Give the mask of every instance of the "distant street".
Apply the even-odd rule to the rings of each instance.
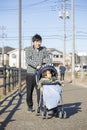
[[[26,89],[22,92],[23,96],[20,99],[17,92],[15,93],[10,97],[10,96],[3,102],[1,102],[0,113],[0,130],[87,130],[87,88],[86,88],[82,86],[78,86],[70,84],[65,84],[64,88],[63,89],[63,102],[64,108],[67,114],[67,118],[65,119],[61,119],[54,117],[47,119],[42,119],[42,117],[41,116],[37,116],[36,117],[35,112],[31,113],[27,111],[26,98]],[[36,92],[34,92],[34,107],[36,110]]]

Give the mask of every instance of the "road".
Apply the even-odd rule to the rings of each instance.
[[[3,101],[1,102],[0,111],[0,130],[87,130],[87,88],[84,88],[86,87],[70,84],[65,84],[65,85],[63,88],[63,95],[62,93],[63,98],[63,102],[64,110],[65,110],[67,114],[67,118],[66,119],[62,119],[54,117],[47,119],[42,119],[42,117],[40,116],[36,116],[36,113],[34,112],[32,113],[27,111],[26,98],[26,88],[22,93],[22,98],[19,97],[17,92],[14,93],[10,96],[5,99],[3,103]],[[33,94],[34,100],[34,107],[36,110],[36,93],[34,90],[34,96]]]

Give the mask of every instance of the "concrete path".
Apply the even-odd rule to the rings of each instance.
[[[40,116],[36,116],[36,113],[34,112],[32,113],[27,111],[26,98],[26,90],[25,88],[22,92],[22,98],[19,97],[18,92],[13,93],[12,95],[8,97],[3,101],[1,102],[0,111],[0,130],[87,130],[87,88],[83,87],[84,86],[80,86],[69,84],[65,84],[64,88],[63,89],[63,105],[65,110],[67,114],[67,118],[66,119],[62,119],[54,117],[47,119],[42,119],[42,117]],[[35,110],[37,105],[36,102],[36,93],[34,90],[34,96],[33,94],[34,100],[34,108]]]

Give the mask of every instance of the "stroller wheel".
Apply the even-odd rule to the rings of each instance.
[[[64,110],[59,112],[59,117],[60,119],[64,118],[65,120],[66,116],[66,112]]]
[[[66,111],[63,111],[63,118],[65,119],[67,116]]]
[[[59,118],[62,119],[63,113],[61,110],[59,113]]]
[[[40,110],[37,109],[36,112],[36,116],[40,116]]]
[[[48,119],[48,112],[46,111],[42,111],[42,119]]]
[[[46,118],[46,114],[43,110],[42,112],[42,119],[45,119]]]
[[[46,119],[48,119],[48,112],[46,112]]]

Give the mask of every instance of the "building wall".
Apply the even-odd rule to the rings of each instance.
[[[87,56],[80,56],[80,63],[85,64],[87,64]]]
[[[9,52],[9,64],[12,68],[14,66],[18,68],[19,68],[19,50],[17,48],[16,50]],[[21,50],[21,67],[25,69],[26,69],[25,58],[25,51],[23,50]]]
[[[9,56],[6,54],[4,54],[4,65],[8,65],[9,63]],[[2,65],[2,63],[3,59],[1,58],[3,58],[1,53],[0,56],[0,65]]]
[[[51,52],[52,54],[52,63],[58,65],[62,62],[63,62],[63,57],[62,53],[61,53],[57,51],[53,51]]]
[[[80,65],[82,63],[83,64],[87,64],[87,52],[79,52],[78,55],[80,59]]]

